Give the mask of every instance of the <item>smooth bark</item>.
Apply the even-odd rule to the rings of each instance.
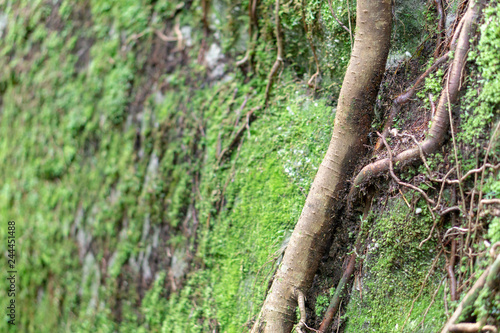
[[[270,332],[275,333],[290,332],[295,322],[298,290],[306,294],[311,285],[327,242],[330,237],[339,207],[343,205],[347,183],[357,163],[366,152],[365,146],[373,115],[373,107],[384,71],[390,44],[391,21],[392,17],[391,0],[358,0],[357,5],[357,23],[354,46],[339,98],[332,138],[325,157],[319,168],[307,198],[301,215],[292,235],[282,262],[275,275],[272,286],[265,301],[258,319],[253,328],[253,332]]]

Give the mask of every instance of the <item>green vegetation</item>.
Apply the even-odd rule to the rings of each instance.
[[[5,70],[2,76],[1,171],[5,176],[1,191],[1,214],[17,222],[17,269],[21,277],[17,299],[19,327],[28,332],[81,331],[124,331],[203,332],[217,324],[229,331],[239,331],[257,310],[275,266],[270,260],[288,235],[299,214],[313,176],[329,140],[333,115],[324,98],[311,101],[305,89],[293,84],[283,85],[278,92],[280,97],[270,109],[256,111],[256,119],[242,137],[242,145],[218,166],[217,154],[231,142],[236,128],[245,124],[245,113],[262,103],[263,81],[259,79],[244,83],[244,77],[230,75],[222,82],[204,85],[205,69],[192,62],[188,68],[179,67],[170,73],[162,74],[168,59],[153,59],[156,49],[173,50],[155,40],[151,29],[159,29],[163,21],[172,16],[176,7],[155,5],[154,10],[147,2],[113,3],[105,1],[74,4],[64,0],[58,8],[46,3],[23,2],[1,7],[9,16],[0,61]],[[136,277],[153,268],[153,287],[146,293]],[[194,20],[201,13],[187,10],[180,17],[181,25]],[[161,75],[155,83],[146,72],[156,65]],[[158,268],[152,267],[151,250],[160,252]],[[183,287],[179,292],[172,289],[172,279]],[[193,29],[192,42],[203,37]],[[169,86],[165,93],[159,86],[163,81]],[[191,232],[198,232],[198,239],[189,236]],[[290,81],[288,71],[281,81]],[[6,330],[7,324],[4,319],[0,325]],[[158,16],[150,22],[152,11]]]
[[[315,313],[317,317],[319,317],[323,315],[327,308],[330,302],[330,298],[334,295],[330,291],[329,295],[320,295],[316,298],[315,307]],[[331,291],[334,291],[332,287]]]
[[[0,174],[0,217],[16,221],[17,327],[8,327],[6,314],[0,322],[1,332],[206,332],[218,327],[221,332],[242,332],[248,327],[260,306],[301,209],[318,166],[329,143],[334,116],[334,102],[350,55],[350,35],[334,20],[326,1],[292,2],[282,5],[286,60],[268,109],[262,109],[266,77],[275,57],[272,0],[258,2],[261,15],[259,30],[262,41],[255,45],[254,75],[246,76],[232,67],[234,59],[241,58],[249,45],[247,1],[237,4],[228,0],[214,1],[208,38],[204,35],[202,1],[59,1],[0,1],[0,22],[5,13],[7,25],[0,29]],[[362,293],[354,292],[345,316],[349,332],[361,332],[370,328],[389,333],[401,327],[439,248],[433,239],[418,248],[433,224],[425,204],[417,203],[424,213],[416,216],[400,198],[371,213],[372,229]],[[468,84],[459,139],[468,145],[490,139],[485,130],[497,116],[499,103],[499,24],[487,24],[481,28],[482,37],[472,57],[475,74]],[[432,275],[416,302],[405,329],[426,332],[439,327],[444,321],[442,273]],[[408,51],[414,54],[420,39],[415,35],[424,16],[406,1],[396,11],[401,24],[396,28],[394,53]],[[305,84],[316,69],[300,10],[304,10],[305,23],[318,51],[321,71],[321,89],[314,94]],[[219,76],[197,60],[204,41],[207,50],[219,44],[222,54],[214,61],[223,69]],[[355,2],[332,1],[332,8],[344,25],[354,24]],[[483,186],[484,198],[496,198],[500,194],[499,176],[488,175]],[[176,23],[181,28],[186,48],[178,51],[178,41],[162,42],[156,31],[173,37]],[[486,238],[492,243],[500,240],[500,218],[490,220]],[[326,294],[308,302],[320,317],[328,305]],[[221,153],[248,124],[233,150],[219,161]],[[499,22],[496,7],[488,8],[484,22]],[[440,287],[422,328],[418,325],[434,293]],[[427,83],[424,92],[437,90],[438,74]],[[5,284],[0,288],[1,307],[7,303]],[[5,241],[7,230],[2,222],[0,237]],[[251,109],[256,119],[245,117]],[[499,153],[496,145],[490,155]]]
[[[465,106],[462,118],[464,130],[460,132],[459,138],[468,144],[474,140],[477,145],[478,143],[477,139],[481,138],[485,127],[490,124],[496,115],[498,115],[498,108],[500,104],[500,78],[498,74],[500,70],[500,61],[498,57],[500,50],[500,17],[498,13],[499,4],[495,4],[485,9],[485,23],[480,27],[481,35],[476,49],[469,54],[469,59],[472,66],[477,67],[470,81],[469,88],[464,98]]]
[[[347,332],[424,332],[439,331],[446,320],[444,313],[444,292],[450,292],[444,269],[445,263],[442,257],[435,262],[436,255],[443,249],[434,236],[420,248],[419,244],[430,232],[433,222],[423,199],[410,209],[402,198],[395,200],[388,199],[385,207],[375,207],[366,262],[363,268],[361,289],[353,292],[344,318]],[[461,98],[462,122],[456,131],[459,145],[458,158],[462,175],[470,170],[481,166],[487,146],[491,142],[489,161],[498,161],[498,142],[493,136],[493,126],[498,119],[499,63],[498,59],[500,35],[497,23],[491,24],[498,21],[497,5],[486,8],[484,22],[481,28],[481,35],[476,47],[469,55],[471,73],[465,95]],[[500,191],[498,174],[486,172],[480,186],[481,173],[475,181],[472,176],[461,185],[467,193],[472,188],[481,189],[483,198],[498,198]],[[498,318],[499,301],[497,296],[492,299],[493,292],[485,288],[475,303],[474,309],[470,309],[464,314],[475,317],[482,313]],[[485,266],[490,263],[484,243],[479,241],[471,246],[481,254],[472,269],[465,257],[456,268],[456,272],[480,275]],[[436,96],[443,89],[440,83],[444,72],[437,72],[426,79],[424,87],[416,95],[424,101],[424,108],[429,109],[428,92]],[[456,163],[453,154],[437,153],[426,160],[431,170],[439,170],[443,175]],[[476,218],[489,222],[488,230],[482,236],[491,244],[500,241],[499,219],[488,214],[495,214],[488,210],[485,215]],[[429,194],[435,194],[436,189],[431,189],[429,183],[423,182],[418,186]],[[416,177],[415,170],[410,168],[403,173],[408,182]],[[446,302],[451,314],[459,302],[451,302],[448,296]],[[450,194],[445,189],[443,196],[445,203],[451,199]],[[441,226],[441,236],[450,226],[449,222]],[[419,169],[420,174],[428,174],[427,170],[422,165]],[[453,143],[448,143],[449,151],[453,151]],[[407,201],[413,202],[412,196],[406,195]],[[483,152],[475,149],[482,146]],[[418,208],[422,213],[416,214]]]
[[[416,208],[421,210],[420,215],[410,210],[402,197],[381,203],[380,207],[374,207],[378,213],[371,216],[371,226],[368,238],[366,261],[361,274],[359,286],[354,289],[344,318],[347,323],[347,332],[400,332],[409,314],[414,300],[413,308],[405,328],[405,332],[429,332],[438,330],[446,318],[443,312],[443,300],[442,279],[445,275],[440,269],[432,275],[429,281],[427,275],[434,265],[434,259],[440,252],[439,245],[433,240],[429,240],[420,247],[420,242],[428,236],[433,224],[431,216],[423,200],[419,200]],[[434,303],[430,307],[425,320],[423,315],[431,302],[432,296],[437,288],[439,290]],[[444,263],[442,259],[438,259],[437,267],[442,267]],[[425,288],[420,296],[420,288],[425,281]]]

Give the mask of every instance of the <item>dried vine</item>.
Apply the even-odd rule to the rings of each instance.
[[[275,61],[269,74],[265,94],[265,107],[267,107],[269,101],[270,91],[275,77],[280,67],[282,66],[284,57],[283,44],[281,26],[279,13],[280,7],[280,0],[276,0],[275,5],[275,31],[277,43],[277,56]]]

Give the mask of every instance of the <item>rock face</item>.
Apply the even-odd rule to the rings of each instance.
[[[318,169],[329,146],[342,81],[351,55],[356,19],[354,2],[337,1],[281,3],[279,14],[283,44],[283,62],[270,90],[268,108],[263,108],[268,75],[277,55],[274,1],[32,1],[5,1],[0,8],[0,216],[16,222],[16,268],[19,273],[16,298],[16,329],[26,332],[88,331],[209,332],[240,332],[250,330],[279,269],[283,269],[284,254]],[[487,250],[500,239],[496,203],[499,182],[491,167],[468,175],[459,188],[457,182],[444,185],[431,179],[458,180],[453,140],[449,131],[443,150],[426,160],[430,171],[404,165],[395,175],[425,191],[437,203],[429,208],[420,194],[388,178],[375,179],[363,190],[373,194],[371,209],[361,228],[357,202],[352,215],[345,214],[335,230],[324,235],[326,251],[312,277],[312,287],[304,291],[308,326],[318,328],[335,288],[342,275],[344,262],[358,234],[364,235],[364,245],[358,253],[364,264],[358,265],[341,306],[339,332],[437,331],[446,320],[445,309],[456,306],[450,299],[449,261],[456,260],[452,269],[460,288],[475,271],[492,263]],[[474,36],[460,106],[451,109],[461,177],[484,164],[498,165],[498,153],[490,140],[498,114],[498,11],[489,3],[481,28],[482,37]],[[364,145],[373,147],[394,97],[406,90],[429,65],[436,41],[436,9],[426,1],[394,1],[392,46],[376,104],[377,117]],[[435,101],[447,72],[445,63],[417,87],[418,92],[395,119],[389,145],[396,153],[417,138],[425,137]],[[450,37],[465,9],[459,1],[447,2],[446,36]],[[489,314],[499,310],[494,291],[482,306]],[[319,68],[316,90],[306,84]],[[481,226],[468,238],[468,224]],[[0,299],[8,299],[7,288],[0,288]],[[8,322],[1,321],[0,331],[9,332]],[[7,240],[7,229],[0,227],[0,236]],[[372,159],[388,157],[385,150]],[[499,325],[492,315],[486,323]],[[450,206],[457,209],[439,216]],[[236,65],[248,53],[247,61]]]

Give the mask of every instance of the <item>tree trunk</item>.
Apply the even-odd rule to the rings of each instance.
[[[258,319],[251,332],[267,332],[278,333],[291,331],[295,322],[298,291],[307,292],[311,285],[327,241],[330,237],[335,214],[342,205],[347,184],[358,161],[365,153],[365,146],[373,115],[373,107],[384,71],[390,44],[391,22],[392,17],[391,0],[357,0],[357,23],[353,51],[340,94],[332,137],[329,147],[312,185],[301,215],[290,240],[282,262],[276,273],[271,289],[265,301]]]

